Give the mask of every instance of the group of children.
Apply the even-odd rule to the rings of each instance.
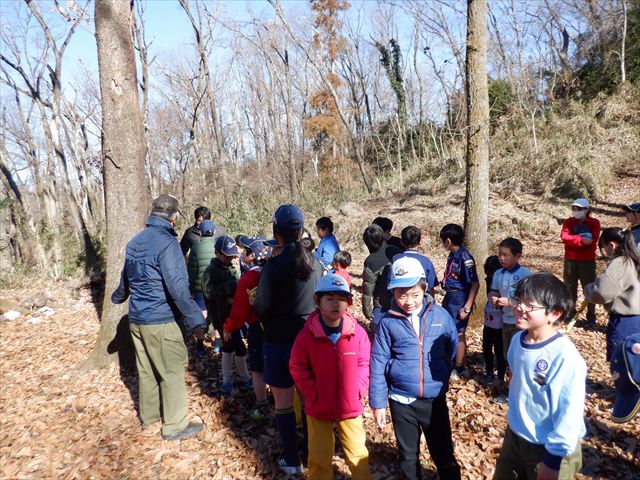
[[[384,428],[389,407],[403,478],[420,478],[419,445],[423,433],[440,479],[458,479],[462,477],[454,453],[446,396],[449,381],[465,375],[466,330],[480,284],[474,258],[463,245],[465,231],[457,224],[446,224],[440,231],[441,244],[449,253],[443,278],[439,283],[432,261],[420,253],[421,230],[414,226],[404,227],[400,238],[391,236],[392,221],[379,216],[362,234],[370,254],[364,261],[362,300],[364,317],[370,321],[371,338],[349,309],[353,296],[349,277],[350,253],[340,250],[331,219],[322,216],[315,224],[321,243],[312,255],[313,242],[304,228],[304,214],[294,205],[282,205],[273,216],[273,241],[258,237],[217,237],[209,264],[200,256],[206,247],[193,247],[188,262],[195,297],[223,339],[222,353],[223,392],[233,392],[232,369],[234,361],[243,389],[253,385],[257,402],[256,417],[267,403],[267,384],[274,396],[276,425],[284,452],[276,464],[286,474],[303,472],[295,438],[296,423],[293,402],[294,384],[304,405],[303,426],[308,433],[308,478],[333,478],[334,424],[354,480],[370,478],[362,415],[367,394],[377,427]],[[585,394],[586,364],[571,341],[557,331],[555,326],[576,312],[573,289],[549,273],[533,273],[519,263],[523,250],[522,242],[510,237],[499,243],[497,255],[489,257],[484,264],[488,300],[484,310],[483,350],[487,383],[496,382],[509,405],[508,424],[494,478],[572,478],[581,466],[580,440],[585,432],[583,417]],[[620,256],[623,270],[629,260],[638,277],[638,251],[629,250],[631,233],[598,243],[599,228],[589,224],[583,233],[571,223],[562,231],[562,241],[571,248],[589,245],[589,235],[609,257]],[[607,305],[628,304],[613,294],[616,279],[584,285],[585,293]],[[565,260],[565,270],[584,271],[578,257]],[[434,299],[434,288],[439,285],[445,292],[441,307]],[[204,240],[213,233],[205,220],[199,225]],[[243,275],[238,279],[231,265],[239,256]],[[251,379],[247,371],[243,337],[247,338]],[[622,311],[620,323],[629,326],[629,316]],[[507,368],[511,371],[510,383],[504,381]]]

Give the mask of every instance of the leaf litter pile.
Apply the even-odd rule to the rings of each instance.
[[[166,478],[171,479],[282,479],[273,463],[280,449],[271,409],[263,420],[253,420],[248,414],[253,405],[253,393],[221,394],[220,357],[209,349],[205,359],[196,359],[191,348],[187,380],[189,413],[206,424],[204,430],[194,438],[177,442],[163,442],[159,435],[149,437],[140,435],[136,408],[137,382],[135,370],[113,366],[79,375],[77,367],[89,354],[100,327],[89,288],[73,288],[61,283],[44,289],[18,289],[2,291],[1,299],[15,302],[37,295],[46,295],[47,309],[23,309],[20,318],[0,321],[0,479]],[[585,415],[587,435],[583,442],[583,467],[580,479],[627,479],[640,474],[640,418],[621,426],[609,420],[614,391],[605,356],[606,312],[598,306],[598,327],[589,329],[582,320],[569,334],[589,366]],[[455,452],[465,479],[491,479],[502,440],[508,406],[491,402],[494,392],[482,382],[481,328],[468,331],[470,377],[453,382],[448,397]],[[561,218],[567,209],[562,205],[539,207],[547,213],[528,210],[523,200],[522,205],[496,205],[508,216],[527,216],[537,219],[533,225],[509,221],[510,229],[500,225],[491,241],[512,234],[520,237],[525,245],[524,264],[536,270],[546,270],[562,276],[562,247],[558,241],[559,228],[554,218]],[[414,196],[396,208],[381,207],[372,214],[350,211],[345,221],[345,232],[349,221],[361,226],[378,214],[392,217],[398,226],[434,222],[438,227],[450,219],[461,221],[458,202],[450,198],[451,215],[428,218],[420,204],[430,198]],[[380,433],[367,406],[364,416],[373,479],[398,479],[395,441],[390,425]],[[636,177],[632,183],[622,183],[596,213],[604,226],[622,225],[619,211],[606,205],[622,203],[640,186]],[[429,227],[425,227],[425,246],[440,273],[444,270],[445,254],[437,245]],[[362,265],[365,254],[361,245],[346,243],[355,258],[351,270],[355,290],[360,290]],[[421,457],[425,479],[437,478],[423,438]],[[350,478],[339,445],[334,461],[337,478]],[[361,312],[358,292],[351,311]]]

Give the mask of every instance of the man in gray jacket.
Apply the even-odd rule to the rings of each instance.
[[[187,271],[181,249],[174,228],[179,212],[177,199],[170,195],[161,195],[153,201],[151,211],[146,223],[146,228],[134,236],[127,245],[125,262],[119,287],[114,291],[111,298],[113,303],[122,303],[129,298],[129,315],[130,329],[136,352],[136,361],[139,379],[139,412],[144,432],[153,432],[157,422],[162,421],[162,439],[175,440],[192,437],[202,430],[202,423],[190,423],[187,418],[187,402],[184,376],[187,363],[187,352],[181,331],[175,320],[182,314],[186,323],[196,338],[201,339],[207,325],[200,309],[190,295]]]

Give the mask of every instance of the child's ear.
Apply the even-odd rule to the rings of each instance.
[[[549,320],[551,324],[555,323],[559,318],[561,318],[564,313],[562,310],[551,310],[547,315],[547,319]]]

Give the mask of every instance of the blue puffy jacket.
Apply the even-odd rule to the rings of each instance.
[[[405,313],[397,307],[394,303],[381,319],[374,338],[370,364],[370,388],[369,403],[372,408],[386,408],[388,396],[394,394],[417,398],[435,398],[447,391],[452,362],[457,348],[458,334],[453,320],[447,311],[434,303],[431,297],[426,296],[420,316],[420,333],[417,335]]]
[[[190,328],[202,327],[206,329],[206,323],[200,309],[190,295],[187,270],[180,246],[176,238],[176,233],[169,222],[159,217],[150,216],[147,220],[145,229],[134,236],[127,244],[125,262],[119,286],[113,293],[111,299],[114,304],[122,303],[130,297],[129,308],[129,319],[131,323],[144,325],[168,323],[174,321],[182,314]]]

